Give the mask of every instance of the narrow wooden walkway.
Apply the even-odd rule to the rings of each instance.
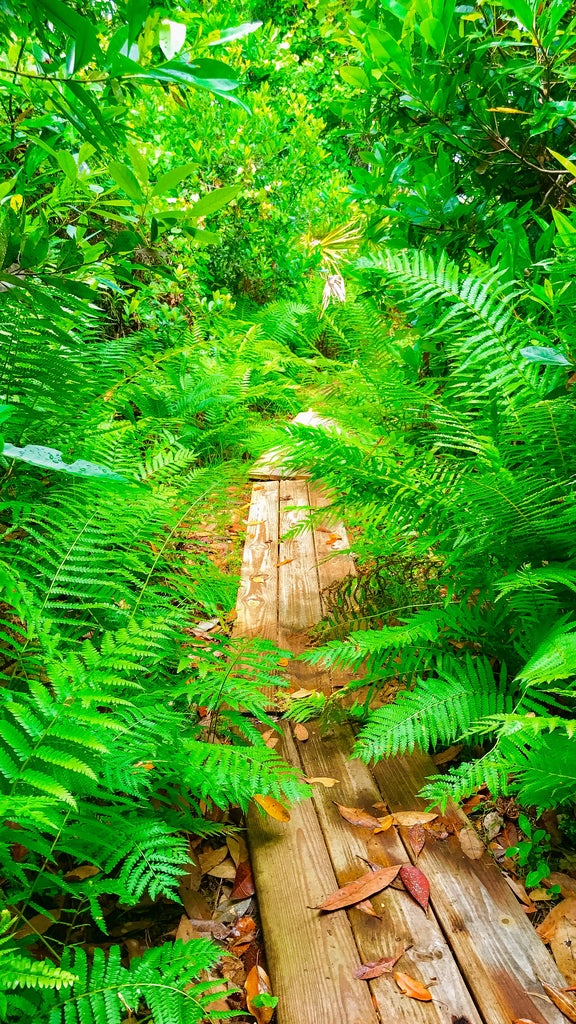
[[[465,856],[456,837],[427,844],[417,861],[431,883],[431,907],[426,915],[407,893],[391,887],[373,900],[381,918],[372,917],[354,908],[325,914],[313,909],[334,890],[366,871],[365,859],[384,865],[415,860],[404,831],[393,828],[379,835],[351,826],[340,817],[332,801],[369,810],[380,800],[393,812],[423,807],[416,795],[426,777],[437,770],[427,755],[414,755],[380,763],[371,771],[358,760],[348,760],[354,738],[347,726],[323,737],[312,727],[307,743],[295,742],[290,724],[285,724],[281,752],[308,777],[330,776],[340,781],[332,790],[315,785],[314,798],[292,808],[290,822],[281,824],[255,810],[249,816],[249,838],[269,969],[274,993],[279,997],[277,1024],[509,1024],[522,1019],[535,1024],[565,1024],[566,1018],[544,997],[541,981],[560,987],[566,983],[488,853],[475,862]],[[238,604],[237,635],[268,637],[297,654],[305,648],[308,629],[323,616],[322,593],[331,582],[354,571],[353,562],[345,554],[327,561],[325,556],[348,546],[344,527],[301,533],[296,539],[284,540],[283,535],[306,516],[306,507],[326,504],[321,492],[312,489],[304,477],[285,479],[272,469],[276,479],[257,479],[254,484]],[[422,1003],[402,995],[391,974],[369,982],[354,979],[354,971],[361,963],[392,955],[401,947],[410,947],[396,968],[428,985],[434,1001]],[[295,661],[289,670],[293,687],[330,688],[330,675]],[[466,819],[454,805],[447,813],[459,830]]]

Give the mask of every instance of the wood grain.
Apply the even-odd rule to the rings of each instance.
[[[277,641],[278,563],[278,522],[279,484],[275,482],[264,482],[253,487],[241,573],[241,582],[236,605],[237,615],[234,627],[234,635],[241,637],[257,637]]]
[[[349,917],[362,962],[370,962],[382,956],[393,956],[401,948],[409,947],[396,968],[428,985],[433,996],[433,1004],[419,1003],[402,995],[390,974],[369,983],[377,1002],[382,1024],[452,1024],[458,1017],[472,1024],[482,1024],[437,920],[431,912],[425,915],[407,893],[389,888],[371,901],[382,919],[370,917],[358,910],[350,910]],[[303,766],[308,777],[329,776],[339,778],[339,785],[327,790],[319,785],[314,787],[314,803],[339,886],[367,871],[366,858],[383,865],[409,862],[405,849],[394,828],[372,838],[372,831],[351,826],[339,814],[334,801],[376,814],[371,806],[382,799],[369,769],[357,760],[350,760],[354,737],[348,726],[337,727],[330,736],[320,737],[317,728],[309,726],[309,739],[298,748]]]
[[[564,984],[556,966],[505,881],[499,869],[487,853],[479,861],[471,861],[462,852],[457,837],[427,845],[417,862],[430,881],[432,906],[440,919],[448,941],[482,1015],[489,1024],[508,1024],[517,1018],[526,1018],[538,1024],[565,1024],[565,1018],[550,1002],[531,993],[542,993],[541,980],[560,987]],[[427,777],[438,772],[428,755],[416,753],[410,756],[398,757],[380,762],[372,770],[390,811],[411,810],[426,806],[417,796]],[[467,817],[452,804],[446,816],[458,829],[467,823]]]
[[[310,909],[338,887],[312,801],[306,801],[291,808],[291,822],[282,824],[262,815],[253,807],[248,816],[248,836],[266,946],[266,955],[273,992],[278,997],[277,1024],[379,1024],[366,983],[352,978],[353,968],[360,960],[348,919],[344,912],[328,915]],[[282,751],[285,758],[293,763],[299,763],[292,739],[287,732]]]

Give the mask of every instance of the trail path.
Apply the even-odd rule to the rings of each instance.
[[[456,833],[469,822],[458,808],[450,806],[444,819],[454,831],[447,840],[428,840],[416,863],[429,879],[431,895],[427,915],[406,891],[390,887],[372,899],[379,918],[354,908],[327,913],[312,909],[341,886],[369,870],[366,860],[383,866],[416,861],[406,829],[393,827],[379,834],[349,824],[339,814],[334,802],[379,814],[371,805],[383,801],[391,813],[424,808],[417,795],[426,777],[438,771],[428,756],[417,754],[382,762],[372,769],[349,757],[353,742],[350,728],[343,725],[324,737],[312,726],[306,743],[295,740],[291,723],[284,726],[281,753],[308,778],[329,777],[340,780],[332,789],[314,785],[314,798],[292,808],[290,822],[280,823],[254,809],[249,815],[249,839],[273,992],[279,997],[277,1024],[512,1024],[520,1019],[539,1024],[565,1024],[566,1019],[544,995],[541,981],[561,988],[565,982],[488,852],[472,861],[463,852]],[[343,525],[304,532],[294,539],[283,540],[285,533],[306,517],[306,508],[326,505],[326,497],[303,476],[285,477],[271,465],[256,467],[238,603],[236,635],[265,637],[297,655],[305,649],[308,629],[323,615],[323,591],[335,580],[354,572],[354,564],[347,554],[326,558],[349,545]],[[391,973],[368,982],[353,978],[357,966],[405,949],[396,969],[427,985],[434,999],[425,1003],[402,994]],[[293,691],[302,687],[329,691],[336,681],[328,673],[294,660],[288,669]]]

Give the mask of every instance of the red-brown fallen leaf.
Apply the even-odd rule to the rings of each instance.
[[[257,1024],[268,1024],[274,1013],[274,1007],[254,1005],[254,1000],[258,995],[265,994],[272,995],[269,977],[261,966],[257,965],[252,968],[247,977],[245,984],[247,1007],[250,1013],[256,1018]]]
[[[404,811],[393,813],[394,823],[402,827],[411,827],[417,824],[425,824],[433,821],[438,817],[438,813],[419,811]]]
[[[475,794],[466,800],[462,806],[462,809],[465,814],[469,814],[471,810],[477,806],[485,801],[485,796],[479,794]]]
[[[288,810],[273,797],[256,794],[253,799],[268,815],[278,821],[285,822],[290,821],[290,814]]]
[[[422,908],[427,913],[430,891],[429,882],[425,875],[418,867],[411,865],[405,865],[400,870],[400,877],[406,888],[410,894]]]
[[[536,930],[541,939],[547,943],[551,941],[562,918],[564,917],[576,924],[576,895],[563,900],[552,909],[537,928]]]
[[[463,852],[470,860],[479,860],[483,855],[485,851],[485,847],[482,840],[471,825],[466,825],[458,833],[458,838]]]
[[[377,829],[381,826],[379,819],[373,816],[361,808],[351,807],[347,807],[335,802],[337,808],[341,817],[353,825],[364,828]]]
[[[299,723],[294,726],[294,733],[296,737],[299,741],[303,742],[307,741],[309,737],[309,733],[307,728],[303,724]]]
[[[256,937],[256,924],[253,918],[249,916],[243,916],[232,929],[231,934],[233,940],[230,946],[230,951],[237,955],[243,955]]]
[[[556,988],[542,981],[542,986],[546,994],[561,1012],[572,1022],[576,1022],[576,1003],[568,996],[563,993],[561,989]]]
[[[230,894],[230,898],[239,900],[248,898],[254,894],[255,888],[250,863],[245,861],[238,864],[235,875],[233,888]]]
[[[410,827],[408,836],[411,847],[415,857],[418,857],[424,847],[426,840],[426,831],[421,823]]]
[[[432,996],[428,989],[420,982],[401,972],[395,972],[394,977],[397,984],[403,993],[411,998],[417,999],[423,1001],[432,1001]]]
[[[378,918],[380,917],[375,910],[370,900],[366,899],[359,902],[355,905],[355,908],[370,916]]]
[[[375,894],[385,888],[394,880],[402,865],[394,865],[375,871],[371,871],[352,881],[332,894],[320,905],[316,909],[327,911],[331,911],[355,904]]]
[[[391,973],[393,968],[397,962],[402,956],[405,950],[401,950],[396,956],[387,958],[383,957],[375,961],[367,963],[362,965],[354,971],[354,977],[363,980],[368,980],[380,977],[386,973]]]

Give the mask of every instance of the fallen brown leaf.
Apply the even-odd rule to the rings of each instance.
[[[528,894],[523,884],[519,880],[515,879],[510,876],[503,874],[505,881],[520,901],[527,909],[530,913],[535,912],[537,908]]]
[[[394,977],[398,986],[404,994],[412,998],[422,1001],[432,1001],[432,996],[428,989],[419,981],[401,972],[395,972]]]
[[[243,916],[231,930],[231,935],[234,939],[229,949],[237,955],[242,955],[256,938],[256,922],[249,916]]]
[[[282,822],[286,822],[290,820],[290,813],[281,803],[272,797],[256,794],[253,799],[268,815],[274,819]]]
[[[253,879],[251,867],[249,862],[245,861],[238,864],[234,880],[234,885],[229,899],[245,899],[253,895],[255,891],[255,887]]]
[[[474,808],[485,801],[485,796],[479,794],[475,794],[466,800],[462,805],[462,810],[465,814],[469,814]]]
[[[416,824],[410,828],[408,836],[411,847],[415,857],[418,858],[418,857],[425,845],[427,833],[422,824]]]
[[[226,859],[212,868],[206,873],[210,876],[229,881],[234,881],[236,876],[236,868],[231,858],[227,857]]]
[[[215,850],[209,849],[205,852],[201,853],[198,858],[199,864],[202,874],[206,873],[219,864],[228,856],[228,847],[225,845]]]
[[[542,981],[542,986],[544,991],[560,1011],[572,1022],[576,1022],[576,1003],[559,989],[552,986]]]
[[[60,919],[62,912],[60,908],[54,908],[47,914],[36,914],[23,923],[21,927],[15,932],[13,937],[18,940],[31,935],[42,935]]]
[[[422,825],[433,821],[438,817],[438,813],[419,811],[407,811],[403,812],[395,812],[393,816],[394,823],[402,827],[411,827],[418,824]]]
[[[309,733],[307,728],[303,724],[299,723],[294,726],[294,734],[297,739],[302,742],[307,741],[309,737]]]
[[[268,1024],[274,1013],[274,1007],[255,1005],[254,1001],[256,997],[262,994],[272,995],[270,983],[268,976],[261,966],[257,965],[251,969],[246,979],[245,986],[247,1006],[250,1013],[256,1018],[257,1024]]]
[[[383,957],[371,962],[362,965],[354,971],[354,977],[363,980],[368,980],[380,977],[386,973],[391,973],[395,965],[405,952],[405,950],[403,950],[395,956],[387,958]]]
[[[355,908],[368,915],[378,918],[381,916],[376,912],[370,899],[365,899],[355,904]]]
[[[226,840],[229,852],[237,868],[240,863],[242,863],[249,860],[247,845],[242,835],[230,835]]]
[[[372,829],[380,829],[380,824],[379,819],[360,808],[352,807],[348,807],[335,802],[337,808],[341,817],[354,826]]]
[[[572,922],[576,924],[576,896],[572,896],[563,900],[552,909],[537,928],[537,932],[542,940],[547,943],[552,939],[561,920],[565,917]]]
[[[462,851],[470,860],[479,860],[483,855],[485,851],[485,847],[482,840],[471,825],[466,825],[458,833],[458,837]]]
[[[567,897],[576,895],[576,879],[562,872],[551,872],[548,878],[542,883],[547,886],[555,885],[559,885],[562,897]]]
[[[331,788],[335,785],[339,784],[339,780],[328,777],[313,777],[311,778],[305,778],[305,780],[309,785],[315,784],[319,784],[325,786],[323,787]]]
[[[179,940],[185,943],[201,937],[201,932],[196,928],[194,923],[184,914],[181,918],[176,932],[175,939],[177,941]]]
[[[569,986],[576,985],[576,924],[564,916],[557,926],[554,934],[550,941],[550,948],[558,968]]]
[[[452,745],[445,750],[433,755],[432,759],[436,765],[447,763],[455,759],[462,750],[462,744],[457,745]]]
[[[67,880],[83,880],[99,874],[101,869],[93,865],[85,864],[76,867],[67,872],[63,877]]]
[[[407,890],[426,913],[428,908],[430,889],[428,880],[424,874],[418,867],[411,865],[406,865],[401,868],[399,873],[401,879]]]
[[[331,911],[355,904],[375,894],[388,886],[396,877],[402,865],[394,865],[374,871],[370,871],[349,883],[332,894],[320,905],[316,909],[327,911]]]

